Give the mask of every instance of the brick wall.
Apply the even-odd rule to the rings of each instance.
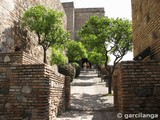
[[[151,45],[156,44],[157,40],[158,42],[160,38],[160,33],[159,29],[160,23],[159,18],[160,20],[160,4],[159,0],[132,0],[132,12],[133,30],[133,39],[134,53],[134,57],[136,56],[148,47],[153,46]],[[157,54],[153,54],[155,55],[155,58],[157,58],[156,56],[160,56]],[[151,51],[156,53],[158,53],[155,51]],[[160,46],[157,46],[157,50],[159,47]]]
[[[6,104],[8,100],[9,95],[10,83],[9,84],[10,78],[10,67],[6,65],[0,65],[0,120],[6,120],[2,118],[4,117],[2,116],[4,116],[6,111],[6,106],[7,108],[8,104]]]
[[[135,61],[121,62],[118,66],[118,70],[114,76],[113,78],[114,96],[114,104],[117,110],[124,115],[125,113],[134,114],[132,113],[139,114],[137,113],[152,114],[160,114],[160,102],[159,104],[160,96],[160,60],[159,62],[160,56],[160,33],[159,29],[160,23],[159,18],[160,20],[160,4],[159,0],[132,0],[132,8],[133,30],[133,36],[134,56],[135,58],[143,56],[144,57],[143,61]]]
[[[119,112],[123,113],[150,113],[159,114],[160,108],[160,102],[159,104],[160,96],[160,61],[139,62],[132,61],[129,61],[127,62],[121,62],[119,66],[119,70],[118,74],[114,77],[113,82],[114,80],[114,102],[115,106]]]
[[[36,57],[41,61],[43,61],[43,51],[42,47],[38,45],[37,37],[35,34],[28,32],[20,27],[20,23],[19,22],[24,12],[27,8],[32,6],[41,4],[48,7],[55,9],[59,11],[64,12],[64,10],[59,0],[2,0],[0,4],[0,46],[0,53],[5,53],[17,51],[27,51],[31,56]],[[66,16],[64,16],[63,20],[64,28],[66,28]],[[49,52],[48,50],[48,55],[50,55]]]
[[[1,53],[0,56],[0,65],[4,65],[4,64],[8,65],[15,64],[22,64],[22,60],[23,52],[15,52],[13,53]]]
[[[35,58],[34,58],[27,53],[23,51],[18,51],[20,52],[6,53],[1,53],[0,56],[0,64],[12,65],[13,64],[39,64],[37,63],[42,64],[42,62],[38,60]]]
[[[1,58],[0,65],[0,114],[0,120],[7,120],[5,119],[12,120],[21,120],[26,119],[41,120],[51,120],[53,119],[64,110],[65,110],[65,102],[67,98],[64,96],[69,96],[69,92],[65,93],[65,89],[70,91],[69,83],[65,83],[68,81],[70,83],[68,80],[65,80],[65,77],[55,71],[53,71],[52,67],[49,66],[44,64],[34,64],[38,61],[36,61],[31,57],[27,57],[27,53],[23,52],[16,52],[18,53],[14,53],[0,54]]]
[[[151,54],[150,59],[159,60],[160,60],[160,38],[158,39],[157,40],[151,47]]]
[[[52,120],[54,118],[63,111],[65,110],[65,77],[62,75],[58,73],[56,73],[51,69],[47,66],[45,66],[45,72],[44,76],[48,79],[50,87],[49,85],[49,91],[50,91],[49,96],[49,100],[50,106],[49,104],[50,112],[50,120]]]

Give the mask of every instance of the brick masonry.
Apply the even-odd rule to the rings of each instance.
[[[59,11],[64,12],[64,10],[59,0],[40,0],[42,1],[36,0],[31,1],[29,0],[3,0],[0,4],[0,66],[0,120],[52,120],[56,118],[56,116],[69,107],[68,103],[70,102],[69,96],[70,94],[70,89],[69,82],[70,84],[70,79],[58,73],[56,67],[52,67],[42,63],[43,59],[43,52],[42,47],[38,45],[37,39],[36,35],[25,30],[20,26],[20,20],[24,12],[28,7],[41,4]],[[66,15],[64,14],[63,21],[63,25],[66,29]],[[48,65],[50,58],[50,50],[48,50],[47,55]]]
[[[51,120],[55,119],[58,114],[65,110],[66,102],[69,103],[70,99],[66,96],[69,96],[70,92],[70,87],[68,83],[70,83],[68,77],[65,81],[65,77],[62,75],[53,70],[50,66],[43,64],[35,60],[31,57],[27,57],[27,53],[22,52],[18,52],[16,53],[0,54],[0,99],[0,120],[30,120],[28,119],[37,120]],[[39,63],[37,64],[34,63]]]
[[[160,30],[159,32],[160,26],[160,20],[159,22],[160,16],[160,1],[158,0],[132,0],[132,12],[133,30],[133,37],[134,53],[134,57],[136,56],[148,47],[154,47],[154,50],[150,52],[154,53],[154,59],[159,59],[159,46],[155,44],[157,44],[159,41],[160,37]],[[156,50],[155,48],[154,44],[155,45],[156,45]]]
[[[27,53],[23,51],[18,51],[20,52],[8,53],[1,53],[0,56],[0,65],[5,65],[3,64],[10,65],[14,64],[18,65],[21,64],[19,65],[24,64],[42,64],[42,62],[41,61],[36,59],[37,58],[34,58]]]
[[[145,114],[158,114],[158,118],[160,114],[160,102],[159,104],[160,96],[160,56],[160,33],[159,29],[160,23],[159,18],[160,20],[160,1],[158,0],[132,0],[132,8],[133,30],[133,41],[134,53],[134,57],[136,57],[141,54],[148,48],[150,49],[150,53],[142,60],[121,62],[117,67],[117,69],[113,77],[114,99],[114,105],[117,110],[124,115],[125,113],[132,114],[144,113]],[[134,116],[133,120],[136,119]]]
[[[131,113],[129,114],[136,113],[148,113],[160,114],[160,106],[159,102],[160,98],[160,61],[139,62],[137,62],[133,61],[130,61],[126,62],[121,62],[119,66],[119,72],[115,75],[113,80],[114,86],[114,104],[118,111],[124,114],[125,113]]]
[[[29,53],[32,56],[37,58],[41,61],[43,61],[43,54],[42,47],[37,44],[37,37],[36,35],[25,30],[20,27],[20,20],[24,12],[27,8],[32,6],[41,4],[45,6],[49,7],[62,12],[64,13],[64,10],[59,0],[2,0],[0,4],[0,46],[0,53],[5,53],[17,51],[25,51]],[[66,18],[65,13],[63,19],[64,28],[66,28]],[[48,57],[48,64],[49,62],[49,56]],[[48,50],[48,56],[49,54],[50,53]]]

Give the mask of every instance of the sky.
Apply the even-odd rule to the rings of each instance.
[[[74,2],[75,9],[76,8],[85,8],[100,7],[104,7],[105,9],[105,16],[117,18],[117,17],[126,18],[131,20],[131,0],[59,0],[62,2]]]
[[[131,20],[132,19],[131,8],[131,0],[59,0],[62,2],[74,2],[75,9],[76,8],[91,8],[104,7],[105,11],[105,16],[107,16],[111,18],[115,18],[120,17],[118,18],[123,18]],[[133,53],[131,52],[124,56],[125,57],[121,60],[125,61],[128,60],[133,60]],[[114,58],[115,57],[111,56],[111,62],[108,64],[113,64],[113,61],[112,61]]]

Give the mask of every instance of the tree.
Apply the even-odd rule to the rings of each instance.
[[[97,52],[97,53],[101,53],[105,58],[106,59],[105,63],[105,67],[107,70],[109,74],[109,79],[108,84],[109,86],[108,93],[111,94],[111,89],[112,77],[116,66],[126,53],[132,50],[132,26],[131,21],[124,19],[118,18],[116,19],[104,17],[92,16],[86,23],[79,32],[79,36],[83,44],[85,44],[87,48],[91,51],[93,50]],[[109,58],[108,56],[112,54],[112,55],[115,56],[112,69],[108,64]]]
[[[52,51],[51,60],[53,64],[62,65],[64,65],[68,63],[68,59],[66,55],[63,53],[65,51],[62,49],[58,49],[55,47],[51,49],[53,50]]]
[[[68,35],[68,34],[62,27],[62,18],[63,14],[60,12],[56,11],[52,9],[46,8],[44,6],[40,5],[29,8],[27,11],[26,10],[22,18],[22,25],[27,28],[32,32],[35,32],[38,37],[38,44],[42,46],[44,51],[44,63],[46,63],[46,53],[47,49],[55,44],[63,44],[65,40],[69,38]]]
[[[101,53],[95,52],[97,51],[92,51],[88,52],[88,60],[92,63],[98,65],[104,64],[106,61],[106,60],[103,54]]]
[[[69,62],[75,62],[81,60],[82,58],[86,58],[87,56],[86,50],[82,43],[81,42],[77,42],[73,40],[72,40],[68,42],[66,46],[67,48],[67,56],[69,60]]]

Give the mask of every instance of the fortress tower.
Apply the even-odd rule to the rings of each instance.
[[[79,9],[75,9],[75,24],[74,29],[75,27],[75,33],[74,33],[75,35],[75,39],[78,40],[79,39],[78,36],[78,31],[84,26],[86,22],[91,16],[95,16],[95,15],[100,17],[104,16],[104,12],[105,14],[104,9],[105,8],[77,8]]]
[[[72,2],[68,2],[66,3],[62,3],[63,6],[67,17],[67,29],[70,33],[71,34],[71,38],[77,40],[79,39],[77,33],[79,29],[80,31],[81,27],[83,27],[87,20],[92,16],[96,15],[100,17],[104,16],[104,8],[74,8],[74,3]]]
[[[67,17],[67,29],[70,33],[71,35],[71,39],[74,39],[74,33],[75,29],[74,31],[75,18],[75,14],[74,3],[72,2],[68,2],[66,3],[62,3],[63,7],[65,11],[65,13]]]

